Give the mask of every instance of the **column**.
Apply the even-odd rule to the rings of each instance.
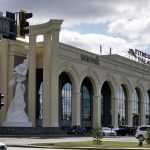
[[[145,113],[145,102],[146,96],[146,92],[144,92],[142,96],[141,102],[140,105],[141,103],[140,107],[141,111],[140,114],[141,112],[140,117],[141,121],[141,125],[145,125],[146,123],[145,118],[146,120]]]
[[[112,112],[111,110],[112,118],[112,126],[115,128],[119,127],[118,126],[118,97],[116,96],[117,97],[112,97]]]
[[[133,126],[133,120],[132,122],[133,117],[132,112],[132,104],[133,106],[131,97],[129,97],[128,102],[128,115],[127,113],[128,117],[128,124],[129,126]]]
[[[35,122],[36,120],[35,115],[36,117],[36,109],[35,111],[36,107],[35,108],[36,104],[36,35],[29,35],[29,53],[28,55],[29,59],[28,57],[29,65],[28,80],[28,113],[30,121],[32,121],[32,125],[35,126]]]
[[[94,95],[93,102],[94,102],[93,105],[93,128],[97,128],[101,127],[101,95],[96,95],[95,97]]]
[[[58,95],[59,91],[58,93],[59,87],[58,82],[59,78],[58,73],[58,60],[59,62],[58,55],[58,50],[59,34],[59,30],[53,30],[52,33],[52,43],[51,64],[51,74],[50,78],[51,82],[51,91],[50,108],[51,113],[50,114],[50,126],[53,127],[59,127],[59,104],[58,100],[59,94]]]
[[[50,91],[50,78],[49,80],[50,76],[50,58],[48,58],[50,54],[49,55],[50,51],[48,49],[51,45],[51,34],[49,33],[50,34],[46,33],[48,34],[44,34],[44,43],[45,48],[43,60],[43,126],[45,127],[49,127],[50,119],[50,94],[51,96]]]
[[[79,120],[81,120],[80,117],[81,108],[80,103],[80,90],[76,91],[78,92],[73,93],[73,94],[72,98],[73,96],[72,103],[72,126],[80,126],[81,121]]]
[[[58,48],[59,34],[59,30],[57,30],[55,29],[48,33],[46,33],[44,34],[45,48],[43,66],[43,85],[44,91],[43,89],[44,94],[43,96],[44,102],[43,107],[44,112],[43,113],[43,125],[46,127],[58,127],[59,125],[59,116],[58,111],[59,113],[58,100],[58,61]]]
[[[7,113],[8,108],[10,101],[10,99],[8,99],[8,87],[9,89],[8,80],[8,73],[9,59],[9,55],[10,45],[9,40],[3,39],[2,38],[1,52],[0,67],[0,74],[1,72],[0,79],[0,93],[1,91],[3,95],[4,93],[4,99],[2,100],[5,104],[2,108],[0,115],[0,121],[4,121]]]

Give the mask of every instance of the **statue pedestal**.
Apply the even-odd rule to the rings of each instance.
[[[13,105],[13,102],[9,109],[7,115],[6,121],[2,123],[2,126],[9,127],[32,127],[32,123],[29,121],[28,117],[25,112],[24,110],[20,110],[18,109],[17,111]]]
[[[24,110],[17,110],[11,105],[8,111],[6,121],[2,123],[2,126],[7,127],[32,127],[32,124],[29,120]]]
[[[32,127],[32,123],[30,122],[5,122],[1,125],[4,127]]]

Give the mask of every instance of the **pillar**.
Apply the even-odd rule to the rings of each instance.
[[[47,51],[48,47],[52,46],[51,45],[51,35],[50,33],[48,34],[44,34],[44,41],[45,47],[44,51],[43,64],[43,126],[47,127],[49,126],[50,118],[50,80],[49,82],[50,72],[49,70],[50,66],[50,59],[48,59],[49,54],[50,56],[48,49]]]
[[[141,112],[140,116],[141,120],[141,125],[145,125],[146,123],[145,109],[145,101],[146,97],[146,93],[145,90],[142,94],[141,102],[140,105],[141,103],[140,108]]]
[[[127,94],[127,111],[124,112],[127,112],[127,122],[128,126],[133,126],[133,119],[132,112],[132,108],[133,102],[132,104],[133,94],[133,90],[130,86],[128,93]]]
[[[79,105],[81,105],[80,100],[80,88],[79,87],[76,91],[76,92],[73,93],[72,98],[72,126],[80,126],[81,124],[80,114],[81,110],[81,106]]]
[[[99,94],[100,95],[95,95],[93,98],[93,103],[94,101],[93,106],[93,128],[97,128],[101,127],[101,95]]]
[[[58,127],[59,125],[59,114],[58,95],[58,55],[58,51],[59,33],[59,29],[53,29],[52,31],[44,34],[44,43],[45,49],[44,53],[43,70],[43,100],[43,111],[44,109],[43,116],[43,126],[48,127]]]
[[[28,80],[28,113],[30,121],[32,121],[32,125],[35,126],[36,118],[35,119],[36,113],[36,106],[35,108],[36,104],[36,35],[29,35],[29,53],[28,55],[29,59],[28,57],[29,65]]]
[[[118,126],[118,98],[116,94],[115,97],[112,97],[112,112],[111,110],[112,118],[112,126],[115,128],[119,127]]]
[[[0,93],[1,91],[3,95],[4,93],[4,99],[1,100],[6,104],[2,107],[0,115],[0,120],[3,121],[4,121],[7,113],[8,105],[9,107],[8,94],[8,74],[9,58],[9,51],[10,45],[9,47],[10,42],[9,40],[3,39],[2,38],[3,42],[2,40],[1,50],[2,48],[0,59],[0,74],[1,72],[0,81]]]
[[[127,112],[128,118],[127,123],[128,121],[128,126],[133,126],[133,121],[132,108],[133,102],[132,104],[132,99],[133,98],[129,97],[128,102],[128,111]]]

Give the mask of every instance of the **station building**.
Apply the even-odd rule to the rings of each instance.
[[[0,121],[1,125],[5,121],[8,109],[14,95],[14,89],[9,86],[9,81],[11,80],[14,67],[22,62],[28,55],[29,63],[29,68],[26,83],[25,82],[26,87],[25,100],[26,106],[25,110],[29,118],[32,123],[32,127],[66,127],[75,125],[85,127],[99,127],[103,126],[108,127],[118,127],[123,125],[134,126],[150,124],[150,66],[140,63],[118,55],[99,55],[59,42],[59,36],[62,20],[52,20],[44,24],[36,25],[30,27],[29,42],[14,41],[3,39],[0,42],[0,90],[5,96],[3,100],[5,104],[0,111]],[[39,99],[39,90],[41,83],[43,83],[42,104]],[[35,40],[38,35],[43,35],[44,41],[39,43]]]

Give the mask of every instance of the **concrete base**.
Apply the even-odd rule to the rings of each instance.
[[[50,127],[0,127],[0,136],[4,136],[2,137],[7,136],[43,136],[41,135],[45,136],[44,135],[55,137],[53,136],[65,136],[66,134],[66,132],[60,128]]]
[[[4,122],[2,125],[2,126],[7,127],[32,127],[32,123],[30,122]]]

